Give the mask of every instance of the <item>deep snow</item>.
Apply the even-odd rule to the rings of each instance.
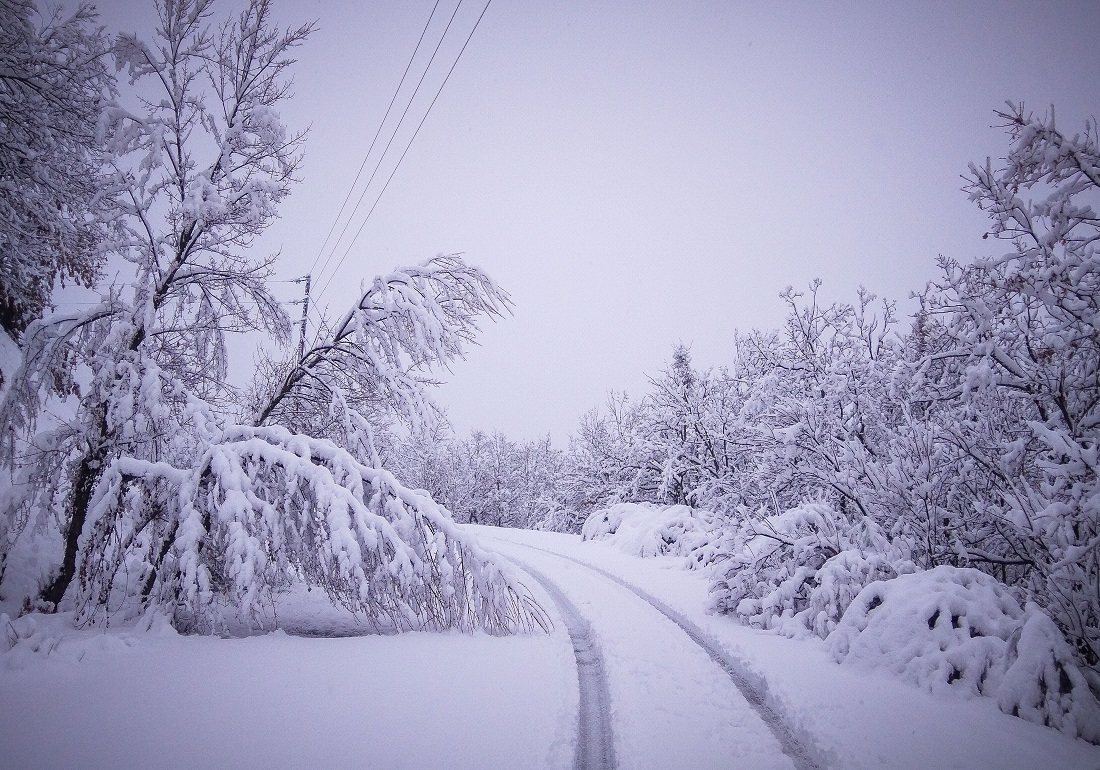
[[[884,672],[834,662],[824,642],[817,639],[793,640],[771,632],[741,626],[731,617],[707,613],[708,580],[702,573],[682,569],[682,557],[637,558],[601,541],[581,542],[579,536],[508,529],[476,528],[482,534],[557,552],[598,566],[627,580],[686,616],[759,678],[769,691],[771,704],[800,734],[809,735],[831,766],[839,768],[891,768],[921,770],[929,768],[997,768],[1001,770],[1044,768],[1100,769],[1100,748],[999,711],[992,698],[963,698],[953,694],[933,695]]]
[[[565,768],[573,766],[578,698],[573,650],[563,623],[539,585],[531,585],[557,624],[551,634],[501,638],[457,633],[318,638],[279,633],[241,638],[181,637],[168,630],[61,630],[62,617],[40,618],[39,632],[0,657],[0,766],[108,768],[239,767],[500,767]],[[719,668],[674,625],[623,588],[578,564],[514,544],[525,543],[592,563],[643,589],[686,616],[765,684],[772,707],[837,768],[1100,768],[1100,748],[1000,712],[992,699],[930,694],[883,672],[834,663],[820,640],[795,640],[738,625],[731,617],[706,614],[707,583],[704,575],[679,569],[676,557],[637,559],[601,542],[581,542],[578,536],[476,527],[486,547],[504,551],[543,570],[586,613],[601,643],[608,672],[616,755],[622,768],[698,763],[696,767],[785,765],[787,760]],[[315,613],[304,626],[301,605],[279,618],[287,627],[348,634],[355,624]]]
[[[0,672],[0,766],[7,768],[293,768],[570,767],[576,698],[571,656],[558,635],[502,638],[485,635],[416,633],[346,638],[307,638],[278,633],[235,639],[165,635],[118,636],[99,633],[61,644],[52,654]]]

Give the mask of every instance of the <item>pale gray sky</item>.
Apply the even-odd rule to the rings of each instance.
[[[733,330],[776,326],[783,316],[778,292],[820,276],[830,297],[850,299],[860,282],[880,295],[901,299],[932,277],[937,253],[968,260],[995,247],[981,238],[986,220],[960,190],[968,162],[1003,154],[1007,146],[992,113],[1008,98],[1042,111],[1054,103],[1062,128],[1073,132],[1100,110],[1100,2],[759,3],[494,1],[396,176],[321,301],[338,315],[354,300],[360,280],[440,252],[463,252],[513,295],[515,315],[485,328],[479,346],[457,365],[440,395],[460,433],[477,426],[525,439],[549,432],[562,446],[580,415],[614,389],[640,394],[680,340],[691,345],[697,364],[718,366],[731,361]],[[312,265],[387,107],[435,0],[363,3],[297,0],[277,7],[282,24],[317,19],[320,28],[300,51],[294,99],[282,112],[293,127],[311,126],[302,179],[261,246],[282,249],[281,275],[296,276]],[[485,2],[465,0],[438,60],[391,151],[395,159]],[[147,32],[150,18],[142,2],[98,2],[109,29]],[[441,0],[438,12],[444,22],[458,0]],[[368,192],[349,236],[375,198]],[[432,47],[443,27],[438,18],[428,34]],[[376,188],[393,166],[384,162]]]

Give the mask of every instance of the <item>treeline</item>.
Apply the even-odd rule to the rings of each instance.
[[[861,289],[852,303],[823,302],[817,281],[806,292],[785,291],[787,318],[780,329],[736,335],[736,358],[725,368],[699,371],[682,345],[640,399],[617,395],[583,417],[566,453],[481,436],[460,443],[452,461],[470,468],[511,467],[486,486],[477,469],[463,472],[488,492],[438,490],[440,497],[472,520],[476,513],[462,499],[495,500],[486,521],[519,527],[541,523],[575,532],[589,511],[621,501],[681,504],[712,510],[720,524],[695,558],[714,567],[715,605],[764,626],[804,610],[826,562],[844,553],[847,602],[866,583],[904,571],[946,565],[978,568],[1013,588],[1021,601],[1036,601],[1054,618],[1094,678],[1100,656],[1100,260],[1096,251],[1100,220],[1089,204],[1100,187],[1100,160],[1093,123],[1073,138],[1057,130],[1053,115],[1038,117],[1014,106],[1000,114],[1012,145],[1002,165],[971,165],[965,189],[992,220],[988,236],[1008,244],[1007,251],[966,264],[940,258],[939,277],[914,295],[919,310],[903,322],[888,303]],[[808,629],[825,636],[848,604],[841,600],[825,618],[804,618]],[[746,559],[746,545],[769,541],[765,559]],[[526,459],[538,454],[549,473],[532,473]],[[509,460],[478,460],[513,450]]]
[[[561,508],[566,472],[566,454],[553,447],[548,437],[532,441],[513,441],[498,431],[488,434],[479,430],[473,430],[468,438],[460,440],[449,434],[442,423],[430,432],[396,444],[386,456],[385,464],[408,483],[429,492],[433,499],[445,504],[457,521],[520,528],[535,528],[551,513]],[[580,531],[578,521],[569,531]]]

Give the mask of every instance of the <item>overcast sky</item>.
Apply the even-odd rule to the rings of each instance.
[[[355,300],[360,280],[442,252],[463,252],[512,294],[515,315],[490,325],[439,394],[460,434],[472,427],[497,428],[518,439],[546,434],[563,446],[579,417],[613,389],[640,395],[680,341],[687,343],[700,367],[731,363],[733,330],[776,326],[783,319],[779,291],[821,277],[829,298],[850,299],[860,283],[881,296],[903,299],[933,276],[936,254],[967,260],[996,247],[981,238],[987,221],[960,190],[968,162],[1004,155],[1007,143],[992,112],[1010,98],[1042,111],[1055,104],[1061,128],[1072,133],[1100,111],[1100,2],[709,3],[494,0],[388,189],[320,301],[336,316]],[[294,99],[281,111],[291,127],[310,127],[301,181],[260,246],[281,251],[280,276],[295,277],[312,267],[431,12],[434,0],[371,3],[289,0],[277,6],[281,24],[317,19],[320,28],[299,52]],[[347,235],[357,229],[483,7],[485,0],[464,0],[438,57]],[[109,29],[147,33],[151,19],[138,2],[97,2]],[[413,73],[418,75],[458,0],[442,0]],[[347,236],[317,285],[324,285],[349,241]]]

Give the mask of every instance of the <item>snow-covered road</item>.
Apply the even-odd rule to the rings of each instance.
[[[811,770],[823,766],[823,758],[815,756],[816,751],[812,741],[805,736],[795,735],[796,731],[768,702],[767,692],[752,682],[742,661],[737,660],[682,613],[641,588],[598,566],[567,555],[540,548],[529,543],[517,543],[527,551],[529,560],[532,551],[538,554],[550,554],[554,559],[567,560],[581,566],[624,588],[669,620],[706,653],[717,666],[729,679],[771,732],[793,767],[803,770]],[[483,536],[495,542],[498,552],[500,544],[510,542]],[[539,573],[539,583],[546,585],[547,577]],[[626,654],[637,654],[639,650],[629,650]],[[784,762],[778,767],[789,767]],[[527,564],[526,572],[532,569]],[[584,700],[582,688],[582,706]]]
[[[591,629],[606,664],[615,754],[624,768],[788,768],[795,767],[769,725],[700,644],[650,602],[613,579],[575,561],[546,551],[486,536],[485,543],[564,596]],[[586,757],[579,751],[578,761]]]
[[[603,543],[549,533],[474,527],[484,544],[519,563],[557,626],[549,633],[505,638],[458,633],[314,638],[283,633],[227,639],[114,629],[63,630],[59,618],[43,618],[35,646],[23,643],[0,657],[0,768],[559,768],[604,766],[612,752],[616,768],[677,767],[960,768],[1100,770],[1100,749],[998,711],[990,699],[934,697],[885,674],[834,664],[818,640],[796,641],[740,626],[730,618],[706,614],[707,581],[667,560],[632,558]],[[279,616],[286,628],[302,633],[345,635],[355,630],[349,618],[301,613]],[[589,670],[586,695],[578,686],[578,655]]]
[[[579,696],[574,767],[578,770],[609,770],[616,766],[613,742],[608,682],[599,640],[591,625],[577,606],[565,595],[557,584],[542,572],[513,559],[513,563],[522,565],[523,570],[541,586],[551,600],[569,635],[573,648],[577,674]]]
[[[934,696],[884,673],[834,663],[819,639],[793,640],[740,625],[730,617],[707,613],[708,580],[701,574],[681,569],[678,558],[642,559],[622,553],[604,542],[581,542],[577,536],[473,526],[488,547],[529,562],[553,577],[589,617],[600,638],[609,676],[616,751],[621,767],[650,767],[647,741],[653,737],[629,728],[630,721],[644,722],[659,697],[660,674],[675,669],[668,652],[694,658],[704,680],[682,676],[677,680],[681,692],[667,702],[686,709],[686,716],[662,712],[655,730],[695,729],[699,723],[716,721],[716,712],[693,711],[701,703],[713,710],[723,698],[735,702],[740,695],[710,658],[719,658],[763,711],[739,724],[736,753],[715,753],[695,767],[754,767],[815,765],[824,768],[897,768],[902,770],[995,768],[1100,770],[1100,748],[1000,712],[992,699]],[[679,628],[661,615],[669,615],[711,649],[709,657]],[[729,724],[713,727],[714,743],[728,741]],[[653,637],[665,634],[669,646],[661,653]],[[735,706],[724,718],[746,713],[744,697],[739,710]],[[668,740],[689,743],[694,739],[671,736]],[[596,590],[608,600],[585,596]],[[791,756],[781,754],[780,741]]]

